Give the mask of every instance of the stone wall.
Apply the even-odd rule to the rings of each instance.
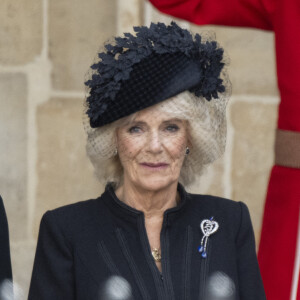
[[[100,45],[114,35],[126,31],[131,31],[132,25],[148,24],[152,21],[171,21],[170,17],[162,15],[141,0],[112,0],[108,1],[102,0],[30,0],[18,1],[2,0],[0,4],[0,186],[0,192],[4,200],[9,221],[14,279],[24,289],[24,299],[28,289],[40,219],[46,210],[99,195],[103,188],[94,177],[92,167],[85,154],[85,137],[82,125],[82,100],[84,96],[84,76]],[[233,94],[228,109],[228,142],[225,155],[209,168],[206,173],[191,190],[195,192],[210,193],[246,202],[250,209],[257,241],[259,240],[263,208],[269,173],[273,160],[274,131],[276,127],[278,96],[276,84],[273,34],[264,31],[209,26],[199,27],[183,22],[179,23],[195,31],[213,30],[231,58],[230,76],[233,84]]]

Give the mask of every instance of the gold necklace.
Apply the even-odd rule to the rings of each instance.
[[[157,262],[161,262],[161,255],[159,251],[159,249],[155,248],[153,248],[152,251],[152,255],[156,263]]]

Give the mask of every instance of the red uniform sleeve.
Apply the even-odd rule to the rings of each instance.
[[[300,87],[299,83],[300,57],[300,7],[299,0],[149,0],[154,6],[162,12],[200,25],[210,24],[243,27],[249,27],[267,30],[272,30],[275,32],[276,50],[278,85],[281,98],[278,115],[278,128],[285,130],[295,131],[300,132],[300,120],[299,116],[300,108]]]
[[[278,86],[280,91],[281,99],[278,117],[278,126],[280,129],[300,132],[300,77],[299,73],[300,67],[300,0],[280,0],[278,3],[278,7],[274,16],[274,26],[276,46],[277,71],[278,81]]]
[[[274,0],[197,0],[149,0],[160,11],[178,18],[184,19],[199,25],[212,24],[218,25],[233,26],[252,27],[267,30],[272,30],[273,28],[271,16],[275,9],[274,4],[275,6]]]

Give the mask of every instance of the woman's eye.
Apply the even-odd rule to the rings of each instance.
[[[136,126],[134,126],[130,128],[129,131],[131,133],[140,133],[141,132],[141,128]]]
[[[167,131],[174,132],[179,130],[179,127],[176,125],[168,125],[166,128]]]

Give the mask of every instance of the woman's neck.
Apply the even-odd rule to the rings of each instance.
[[[145,219],[158,218],[162,218],[164,212],[168,209],[176,206],[179,201],[179,195],[177,191],[177,182],[176,182],[165,188],[155,191],[151,190],[147,190],[130,183],[124,182],[124,184],[117,189],[116,194],[119,199],[128,205],[144,213]]]
[[[143,212],[145,217],[145,226],[151,250],[153,252],[155,248],[160,254],[160,236],[163,220],[163,216],[164,212],[168,209],[176,206],[179,201],[179,194],[177,191],[177,182],[172,183],[171,185],[163,189],[152,191],[154,190],[147,190],[133,184],[129,183],[124,180],[124,184],[116,190],[116,194],[119,199],[128,205],[138,210]],[[156,265],[161,272],[162,269],[161,262],[156,261]]]

